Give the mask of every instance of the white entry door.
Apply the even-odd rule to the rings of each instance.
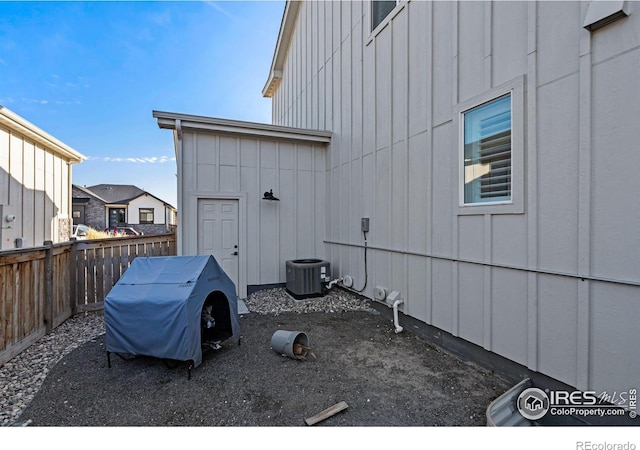
[[[212,254],[226,273],[236,285],[236,294],[238,294],[238,275],[239,267],[238,244],[238,200],[230,199],[200,199],[198,203],[198,254]]]

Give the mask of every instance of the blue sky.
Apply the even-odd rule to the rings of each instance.
[[[261,91],[267,79],[284,9],[284,1],[154,1],[14,2],[0,1],[0,103],[86,156],[88,160],[73,166],[73,183],[88,186],[102,183],[133,184],[176,206],[176,164],[171,131],[159,129],[151,111],[158,110],[268,123],[271,118],[271,100],[262,97]]]

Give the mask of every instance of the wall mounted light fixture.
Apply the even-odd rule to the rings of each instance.
[[[263,200],[278,201],[279,201],[279,199],[273,195],[273,192],[271,188],[270,191],[264,193]]]

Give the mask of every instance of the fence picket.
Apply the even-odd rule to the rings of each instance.
[[[0,366],[27,348],[38,339],[76,313],[101,310],[104,306],[104,298],[137,256],[176,255],[175,234],[162,235],[75,241],[57,244],[48,243],[41,247],[0,251]]]

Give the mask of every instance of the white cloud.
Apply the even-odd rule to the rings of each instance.
[[[22,97],[20,100],[25,103],[34,104],[32,103],[43,104],[48,104],[49,102],[48,100],[44,99],[40,99],[28,98]]]
[[[234,18],[234,16],[226,10],[215,1],[211,0],[213,1],[204,1],[205,5],[206,5],[227,16],[231,18]]]
[[[16,99],[9,97],[0,98],[0,103],[18,103],[20,102],[28,104],[35,104],[46,105],[50,104],[61,105],[78,105],[82,104],[82,100],[66,100],[66,101],[58,99],[37,99],[35,98],[21,97],[18,102]]]
[[[155,14],[151,14],[149,17],[150,21],[154,23],[159,26],[166,26],[171,24],[171,15],[169,11],[166,10]]]
[[[86,159],[90,160],[107,162],[124,163],[131,163],[154,164],[161,164],[169,162],[175,162],[175,157],[165,156],[154,156],[152,157],[89,157]]]

